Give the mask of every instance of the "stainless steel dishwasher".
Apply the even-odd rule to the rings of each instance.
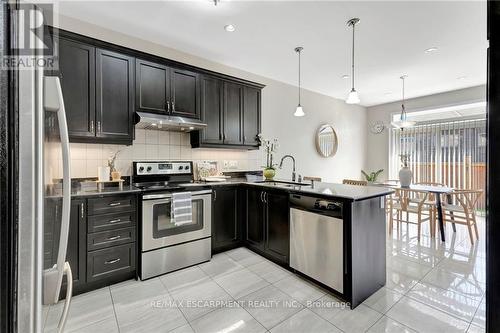
[[[341,202],[300,195],[290,194],[290,266],[296,270],[320,282],[341,293],[344,293],[344,267],[343,224],[342,214],[343,206]]]

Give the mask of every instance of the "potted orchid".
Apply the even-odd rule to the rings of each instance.
[[[260,145],[263,147],[266,154],[266,165],[262,167],[264,167],[263,174],[266,180],[272,180],[276,173],[276,168],[277,164],[273,162],[274,153],[276,152],[279,146],[277,138],[271,139],[266,139],[259,133],[258,137]]]

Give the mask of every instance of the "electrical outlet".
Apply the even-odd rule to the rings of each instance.
[[[223,163],[223,168],[225,169],[229,169],[230,163],[230,161],[226,160],[224,160]]]
[[[229,161],[229,168],[232,169],[238,169],[238,161],[234,160],[230,160],[232,161]]]

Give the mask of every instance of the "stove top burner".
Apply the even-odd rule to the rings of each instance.
[[[151,182],[135,183],[133,184],[134,186],[143,190],[172,190],[181,188],[174,183],[170,183],[165,181],[166,182]]]

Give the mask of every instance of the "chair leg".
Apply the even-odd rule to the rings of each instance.
[[[474,212],[472,215],[472,217],[474,225],[474,227],[476,235],[476,240],[479,240],[479,234],[477,224],[477,222],[476,217]]]
[[[421,230],[421,215],[419,212],[418,216],[417,225],[417,238],[418,242],[420,242]]]
[[[392,211],[391,209],[389,216],[389,235],[392,235],[393,224],[393,220],[394,220]]]
[[[430,208],[429,213],[429,219],[430,227],[431,237],[434,238],[435,238],[436,228],[434,216],[434,212],[433,208]]]
[[[471,243],[472,246],[474,243],[474,239],[472,227],[472,221],[468,216],[466,219],[467,222],[467,226]]]

